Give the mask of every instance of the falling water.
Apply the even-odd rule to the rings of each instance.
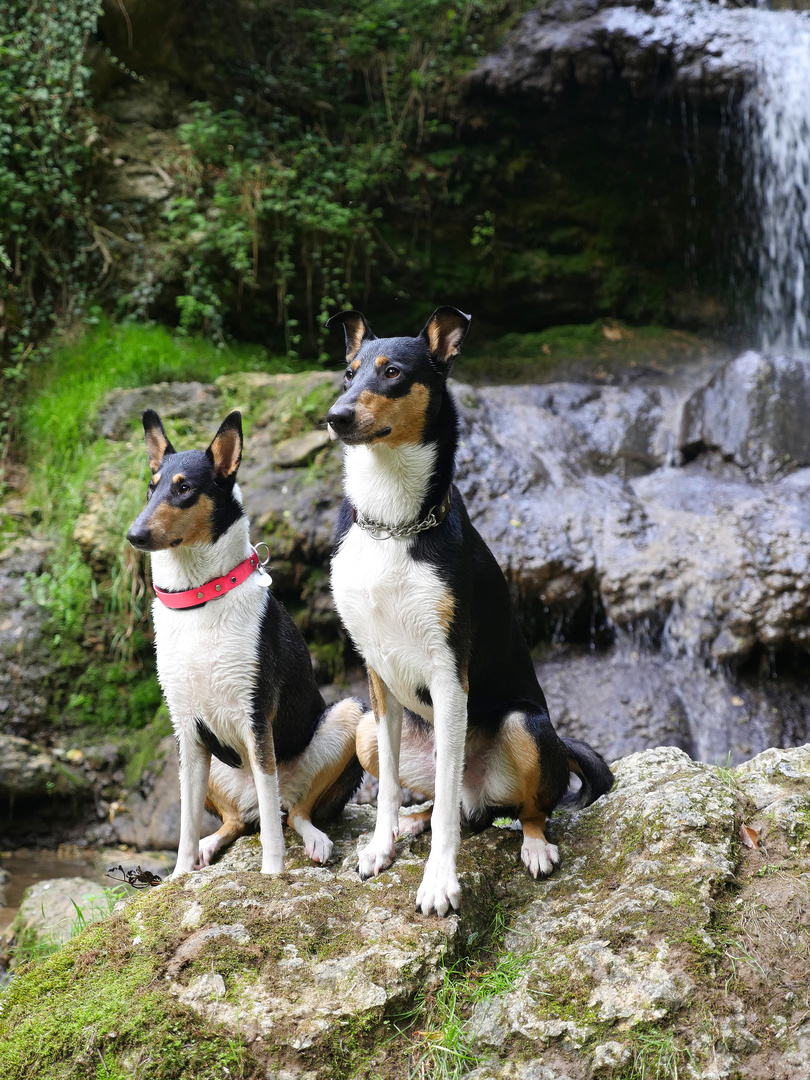
[[[803,17],[789,12],[757,12],[764,32],[758,43],[756,77],[743,102],[744,154],[747,166],[748,197],[756,213],[754,261],[758,272],[757,294],[759,325],[763,346],[802,351],[810,349],[810,23]]]

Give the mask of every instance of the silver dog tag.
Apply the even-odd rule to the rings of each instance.
[[[272,576],[260,566],[258,569],[258,576],[257,583],[260,587],[269,588],[272,584]]]

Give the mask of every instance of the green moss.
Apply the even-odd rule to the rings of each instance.
[[[454,373],[459,380],[477,383],[540,382],[605,376],[628,367],[650,367],[663,370],[718,353],[717,343],[688,332],[655,325],[632,327],[613,321],[600,320],[589,324],[558,326],[536,333],[511,333],[495,340],[467,347],[455,366]]]

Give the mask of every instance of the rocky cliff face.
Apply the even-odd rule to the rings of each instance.
[[[95,1076],[100,1060],[109,1075],[146,1069],[159,1078],[231,1076],[315,1079],[444,1075],[439,1062],[453,1061],[451,1075],[480,1080],[581,1080],[587,1077],[683,1076],[719,1080],[767,1077],[801,1080],[810,1068],[810,885],[810,749],[770,750],[734,770],[702,765],[673,748],[647,751],[618,762],[616,789],[586,810],[553,819],[553,835],[562,852],[563,866],[549,881],[532,881],[519,864],[519,834],[501,827],[461,840],[462,914],[445,920],[414,915],[412,903],[429,839],[401,840],[393,869],[365,884],[355,874],[356,852],[374,821],[370,808],[350,807],[335,831],[334,864],[324,869],[308,865],[297,837],[288,836],[287,872],[277,878],[261,877],[258,839],[240,839],[217,865],[122,903],[112,918],[86,931],[54,957],[19,972],[0,1000],[0,1062],[9,1080]]]
[[[611,383],[563,383],[518,387],[454,386],[462,418],[457,480],[473,519],[507,574],[526,635],[544,653],[537,666],[556,723],[565,733],[587,738],[613,757],[667,742],[704,761],[740,761],[772,745],[795,745],[809,738],[810,701],[800,657],[806,654],[810,553],[807,510],[810,458],[804,420],[810,368],[802,361],[748,354],[722,365],[630,373]],[[249,429],[240,479],[255,538],[270,545],[275,590],[294,613],[310,643],[321,682],[343,677],[352,660],[328,594],[328,570],[332,529],[341,495],[340,452],[317,426],[336,393],[338,377],[324,373],[272,376],[256,373],[222,377],[215,385],[173,384],[114,393],[97,423],[108,449],[75,526],[75,542],[100,581],[117,564],[127,523],[110,508],[136,506],[141,498],[143,458],[137,426],[141,410],[157,401],[177,445],[207,444],[217,414],[241,407]],[[31,645],[7,691],[6,721],[32,733],[45,724],[53,707],[38,687],[40,652]],[[4,630],[13,637],[22,617],[33,627],[35,612],[24,608]]]

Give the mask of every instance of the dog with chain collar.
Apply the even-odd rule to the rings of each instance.
[[[344,326],[347,360],[342,394],[327,415],[328,432],[344,443],[344,499],[339,516],[331,572],[332,592],[341,618],[367,666],[373,711],[358,725],[357,750],[362,764],[380,780],[374,837],[358,857],[361,878],[377,875],[393,863],[396,837],[432,827],[431,851],[416,899],[417,910],[444,915],[461,903],[456,868],[461,819],[476,830],[489,826],[497,815],[519,818],[523,831],[521,859],[533,877],[549,874],[559,862],[558,849],[545,838],[545,821],[558,804],[588,805],[610,789],[614,778],[601,756],[583,741],[557,737],[527,647],[513,611],[504,574],[467,515],[462,497],[452,483],[457,440],[457,412],[446,382],[471,320],[455,307],[440,307],[417,337],[377,338],[360,312],[344,310],[327,324]],[[433,809],[399,819],[400,784],[435,800]],[[579,791],[568,793],[572,773],[579,779]]]

